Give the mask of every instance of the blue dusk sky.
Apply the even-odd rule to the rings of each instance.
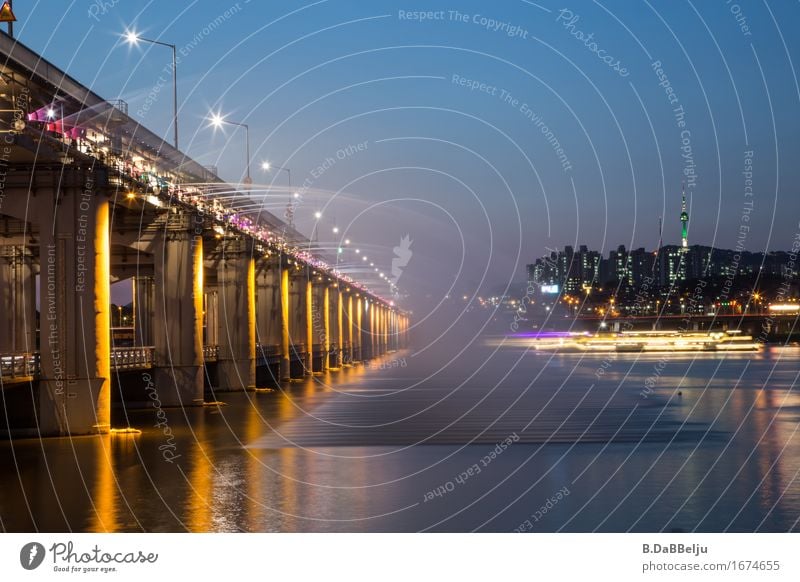
[[[181,148],[201,163],[216,166],[224,179],[241,180],[245,169],[244,134],[230,126],[216,133],[207,124],[211,111],[250,126],[254,181],[277,187],[270,202],[279,205],[289,198],[288,172],[260,170],[263,159],[291,169],[292,189],[303,193],[295,218],[300,231],[312,233],[315,211],[323,211],[318,237],[323,245],[337,245],[334,224],[383,271],[390,272],[395,247],[408,234],[412,254],[397,281],[400,288],[432,303],[447,293],[471,294],[524,278],[524,265],[553,248],[583,244],[605,252],[621,244],[652,249],[658,244],[658,218],[664,216],[664,243],[678,243],[682,182],[689,198],[690,242],[732,248],[746,225],[746,250],[789,249],[800,222],[800,91],[798,87],[800,6],[796,2],[604,1],[397,2],[324,0],[316,2],[216,1],[15,1],[16,38],[106,98],[127,100],[131,117],[171,141],[170,50],[152,45],[127,46],[122,37],[127,28],[178,47]],[[743,209],[752,202],[749,216],[743,220]],[[356,265],[354,249],[345,260]]]

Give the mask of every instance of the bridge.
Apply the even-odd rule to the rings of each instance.
[[[409,315],[310,250],[306,239],[273,215],[257,208],[243,211],[234,201],[252,200],[250,192],[235,188],[129,117],[124,101],[108,102],[24,46],[0,32],[0,326],[0,393],[7,432],[28,428],[42,435],[73,435],[109,432],[113,400],[144,401],[142,375],[148,373],[162,406],[201,405],[208,390],[246,390],[354,364],[402,348],[408,339]],[[133,297],[134,338],[132,347],[112,346],[110,285],[130,279]]]

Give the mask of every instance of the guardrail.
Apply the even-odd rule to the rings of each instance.
[[[113,348],[111,355],[111,369],[119,371],[141,369],[147,369],[153,367],[155,348],[151,347],[137,347]]]
[[[214,362],[218,361],[219,355],[219,346],[215,345],[203,345],[203,353],[205,363]]]
[[[39,357],[38,353],[25,353],[21,354],[4,354],[0,355],[0,376],[5,380],[13,380],[31,378],[39,374]]]

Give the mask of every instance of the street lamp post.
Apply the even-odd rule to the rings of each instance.
[[[178,135],[178,110],[177,87],[177,66],[176,45],[156,40],[149,39],[141,37],[135,31],[129,31],[126,35],[127,42],[132,45],[136,45],[139,41],[168,47],[172,50],[172,65],[173,87],[173,115],[174,137],[174,146],[177,150],[179,146]]]
[[[287,172],[288,176],[288,185],[290,189],[292,185],[291,174],[291,169],[287,167],[274,165],[267,161],[262,162],[262,169],[265,171],[271,171],[273,168],[277,170]]]
[[[211,118],[211,123],[215,128],[219,128],[226,124],[244,128],[246,135],[246,176],[244,182],[245,185],[248,189],[252,184],[252,180],[250,172],[250,167],[251,163],[250,156],[250,147],[249,128],[248,124],[230,121],[225,119],[221,115],[214,113]]]

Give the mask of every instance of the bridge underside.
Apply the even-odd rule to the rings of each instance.
[[[407,318],[385,301],[303,250],[303,238],[276,218],[261,211],[256,221],[219,202],[220,193],[246,196],[129,118],[123,104],[106,102],[25,47],[0,34],[0,182],[0,400],[3,431],[26,430],[45,435],[103,433],[112,427],[111,405],[196,406],[219,391],[249,389],[349,365],[400,347],[406,338]],[[130,281],[133,299],[130,341],[121,346],[112,332],[111,284]]]

